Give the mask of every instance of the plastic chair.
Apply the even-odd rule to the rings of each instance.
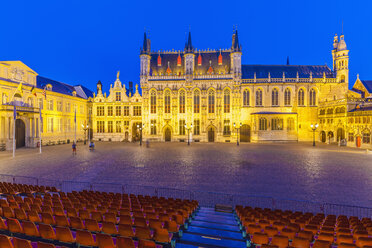
[[[0,247],[3,248],[14,248],[12,243],[10,239],[11,238],[5,235],[0,235]]]
[[[96,242],[95,242],[91,233],[91,232],[83,230],[77,230],[76,233],[76,242],[80,244],[80,245],[89,246],[96,246]]]
[[[64,215],[55,215],[55,222],[57,226],[68,227],[70,226],[70,224],[66,216]]]
[[[291,245],[291,247],[298,248],[309,248],[310,246],[310,242],[307,238],[295,237],[292,242]]]
[[[103,234],[97,233],[99,234],[96,234],[97,245],[101,248],[115,248],[115,246],[113,240],[111,236],[107,234]]]
[[[83,222],[80,217],[70,217],[70,225],[72,228],[79,229],[85,229],[85,226]]]
[[[22,239],[15,237],[13,238],[14,248],[33,248],[30,241],[28,240]]]
[[[267,243],[269,243],[269,238],[267,234],[266,233],[256,232],[253,234],[252,241],[253,243],[257,245],[269,244]]]
[[[114,223],[110,222],[103,222],[102,225],[102,232],[112,235],[117,235],[118,233],[118,231]]]
[[[22,227],[20,223],[17,219],[9,218],[8,217],[7,222],[8,230],[12,233],[19,233],[23,234],[24,232]]]
[[[135,230],[135,237],[137,237],[139,239],[146,239],[148,240],[152,238],[151,235],[150,229],[146,227],[136,227]]]
[[[101,228],[99,226],[97,221],[92,219],[86,219],[85,221],[85,225],[87,229],[88,230],[94,232],[100,232],[101,230]]]
[[[132,239],[127,237],[119,237],[121,236],[117,237],[116,242],[116,247],[119,248],[135,248],[135,245]]]
[[[56,235],[52,227],[48,224],[44,224],[40,223],[39,226],[39,232],[41,237],[45,239],[57,240],[56,239]]]
[[[33,222],[29,221],[23,221],[22,224],[23,230],[25,235],[30,236],[36,237],[40,237],[40,234],[36,226]]]
[[[289,246],[289,240],[287,236],[279,235],[274,235],[271,241],[271,244],[274,245],[278,246],[280,248],[285,248]]]

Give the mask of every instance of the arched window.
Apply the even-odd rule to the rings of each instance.
[[[170,92],[168,89],[166,92],[165,90],[164,103],[164,113],[169,114],[170,112]]]
[[[345,76],[343,74],[341,77],[341,83],[345,83]]]
[[[224,113],[230,113],[230,91],[227,89],[225,89],[224,92]]]
[[[245,89],[247,90],[244,90],[243,95],[243,106],[249,106],[250,104],[250,94],[249,90]]]
[[[150,97],[150,112],[151,114],[155,114],[156,112],[156,92],[154,91],[152,91]]]
[[[279,102],[278,97],[279,94],[278,89],[274,88],[272,91],[272,106],[279,106]]]
[[[300,106],[304,106],[304,90],[302,89],[300,89],[298,93],[298,105]]]
[[[289,88],[287,88],[284,93],[284,105],[286,106],[290,106],[291,104],[291,92]]]
[[[259,88],[256,92],[256,106],[262,106],[262,90],[260,89]]]
[[[200,113],[200,92],[199,90],[195,90],[194,93],[194,113]]]
[[[215,107],[215,94],[213,90],[211,90],[210,92],[209,90],[208,99],[208,113],[214,113]]]
[[[181,90],[179,94],[179,113],[185,113],[185,91],[183,90]]]
[[[310,94],[310,106],[316,106],[316,91],[313,89],[311,89]]]
[[[267,119],[265,118],[260,118],[259,121],[259,130],[267,130]]]

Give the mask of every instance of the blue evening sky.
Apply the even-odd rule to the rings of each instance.
[[[183,49],[187,32],[191,26],[193,46],[203,49],[212,48],[217,49],[230,47],[233,25],[238,25],[239,38],[243,48],[243,64],[285,64],[288,55],[292,64],[311,64],[332,66],[331,52],[334,33],[340,34],[343,20],[345,38],[350,54],[350,83],[354,83],[358,72],[362,79],[372,79],[372,1],[348,1],[344,0],[332,1],[286,1],[282,0],[264,1],[204,1],[200,0],[176,1],[115,1],[111,0],[99,1],[57,0],[39,1],[23,1],[15,0],[1,2],[0,60],[21,60],[42,76],[70,84],[82,84],[95,91],[97,81],[101,79],[105,92],[115,80],[117,70],[121,71],[120,78],[123,83],[130,81],[139,84],[139,49],[142,44],[144,29],[149,30],[153,49]]]

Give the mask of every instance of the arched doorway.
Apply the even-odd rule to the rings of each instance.
[[[208,142],[214,142],[215,140],[215,131],[213,127],[209,127],[208,130]]]
[[[138,127],[137,129],[137,125],[139,125],[140,127],[141,123],[133,123],[132,130],[132,142],[139,141],[140,139],[140,131]]]
[[[164,132],[164,138],[165,142],[170,142],[171,140],[171,131],[169,127],[167,127]]]
[[[16,128],[15,132],[16,142],[16,148],[24,147],[25,145],[25,123],[20,119],[16,119]]]
[[[321,131],[321,142],[324,142],[322,143],[326,142],[326,135],[325,131]]]
[[[332,131],[329,131],[328,134],[329,142],[333,142],[333,139],[334,135]]]
[[[345,139],[345,136],[343,128],[338,128],[337,131],[337,141]]]
[[[240,142],[250,142],[250,133],[251,129],[249,125],[244,124],[244,125],[241,126],[240,131]]]

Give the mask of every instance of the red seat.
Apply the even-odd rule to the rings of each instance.
[[[5,235],[0,235],[0,247],[3,248],[14,248],[12,243],[10,239],[11,238]]]
[[[75,240],[72,235],[71,230],[67,227],[63,227],[57,226],[55,229],[56,233],[56,237],[58,241],[69,243],[74,243],[75,241]]]
[[[119,237],[121,236],[117,237],[116,242],[117,248],[135,248],[135,247],[134,243],[132,239],[127,237]]]
[[[50,239],[54,240],[56,239],[56,235],[53,229],[50,225],[46,224],[44,224],[40,223],[39,226],[39,232],[41,237],[45,239]]]
[[[38,230],[36,226],[33,222],[28,221],[24,221],[23,220],[22,225],[24,232],[24,234],[28,236],[40,237],[39,231]]]
[[[17,219],[8,218],[7,220],[8,230],[13,233],[24,233],[23,229],[21,225]]]
[[[80,245],[89,246],[96,246],[96,242],[95,242],[91,233],[91,232],[83,230],[77,230],[76,233],[76,242],[80,244]]]
[[[97,234],[96,235],[97,244],[99,247],[108,248],[115,248],[115,246],[113,240],[111,236],[107,234],[103,234],[99,233]]]
[[[22,239],[15,237],[13,238],[14,248],[33,248],[30,241],[28,240]]]

